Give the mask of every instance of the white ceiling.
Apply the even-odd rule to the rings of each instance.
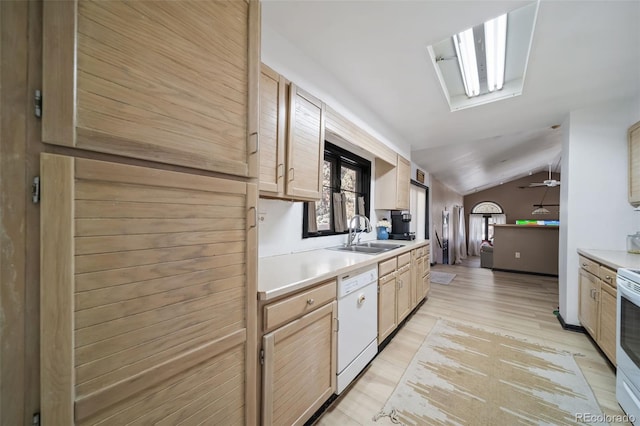
[[[549,163],[558,164],[561,150],[562,128],[553,131],[550,126],[564,122],[570,111],[596,104],[640,95],[640,1],[558,1],[541,1],[522,96],[451,113],[427,51],[427,46],[472,26],[532,2],[515,0],[503,1],[396,1],[388,0],[330,1],[273,0],[262,3],[263,25],[278,33],[323,68],[369,110],[352,113],[380,117],[381,127],[391,129],[411,146],[412,161],[436,178],[463,194],[546,169]]]

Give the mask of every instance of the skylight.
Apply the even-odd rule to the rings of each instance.
[[[516,96],[522,94],[526,69],[539,2],[537,1],[531,4],[480,23],[428,47],[429,53],[451,111],[458,110]]]

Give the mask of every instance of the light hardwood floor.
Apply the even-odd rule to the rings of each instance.
[[[558,306],[558,278],[493,271],[470,266],[476,264],[472,262],[465,265],[434,265],[432,270],[458,274],[449,285],[432,284],[429,298],[381,353],[377,357],[362,376],[328,408],[316,424],[329,426],[338,425],[366,425],[375,424],[371,419],[385,404],[418,349],[439,318],[477,326],[533,341],[576,354],[575,358],[604,412],[611,415],[624,415],[615,399],[615,372],[588,337],[581,333],[563,330],[553,312]]]

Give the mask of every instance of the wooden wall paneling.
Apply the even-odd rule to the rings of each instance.
[[[43,153],[41,163],[42,194],[41,201],[41,211],[47,213],[41,215],[41,239],[40,243],[41,257],[41,321],[40,332],[41,358],[41,410],[43,422],[64,425],[74,424],[74,393],[73,314],[74,245],[73,230],[74,164],[72,158]]]
[[[396,165],[396,152],[389,147],[331,108],[327,105],[326,112],[326,127],[327,131],[337,135],[352,144],[372,153],[378,158],[392,165]]]
[[[49,143],[66,146],[75,146],[76,142],[76,66],[77,1],[43,1],[43,49],[42,64],[43,70],[42,89],[43,95],[42,102],[43,106],[42,131],[42,141]]]
[[[28,14],[30,5],[26,2],[0,2],[0,136],[0,324],[0,424],[13,425],[29,423],[34,398],[39,392],[29,386],[31,370],[28,348],[34,337],[30,335],[32,319],[28,317],[29,269],[26,253],[30,250],[26,234],[29,193],[30,187],[27,181],[26,160],[28,155],[26,145],[28,117],[32,100],[27,98],[28,35]]]

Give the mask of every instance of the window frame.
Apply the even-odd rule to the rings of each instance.
[[[335,193],[337,188],[342,193],[341,182],[341,169],[343,165],[349,168],[355,169],[358,178],[356,192],[360,196],[364,196],[365,214],[370,219],[371,170],[371,161],[357,155],[347,150],[329,142],[325,141],[323,161],[331,161],[331,194]],[[348,231],[339,232],[335,232],[333,221],[333,198],[331,195],[330,200],[330,209],[331,213],[329,230],[319,230],[316,232],[308,232],[308,209],[309,203],[304,203],[303,208],[302,239],[317,237],[348,234]],[[323,181],[322,190],[324,192],[325,186]]]

